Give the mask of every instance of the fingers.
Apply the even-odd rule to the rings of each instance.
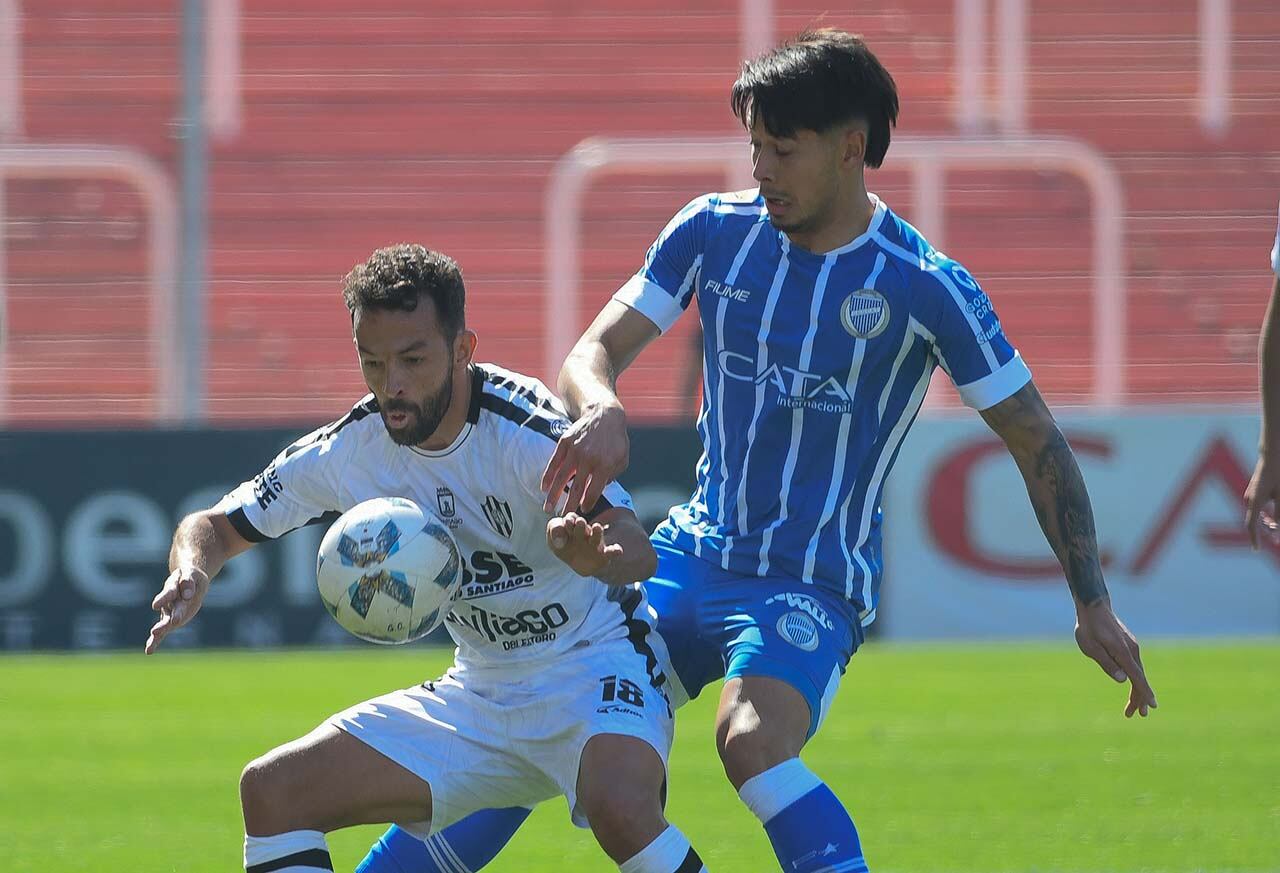
[[[592,524],[576,513],[570,512],[563,516],[550,519],[547,526],[547,540],[553,550],[560,551],[580,542],[584,542],[589,545],[598,544],[603,534],[603,527],[597,524]]]
[[[1155,694],[1145,675],[1145,670],[1141,662],[1137,642],[1131,639],[1125,639],[1122,653],[1118,653],[1117,660],[1128,674],[1131,687],[1129,704],[1126,708],[1126,716],[1130,718],[1135,710],[1142,716],[1147,717],[1148,709],[1157,708]]]
[[[1258,526],[1260,518],[1260,508],[1253,496],[1250,496],[1245,517],[1245,526],[1248,534],[1252,549],[1257,552],[1259,546],[1258,535]]]
[[[1113,656],[1109,653],[1105,647],[1092,640],[1081,640],[1080,645],[1082,652],[1096,662],[1106,674],[1116,682],[1121,683],[1125,682],[1128,677],[1125,671]]]
[[[568,434],[561,437],[542,477],[541,485],[546,495],[544,502],[544,512],[554,512],[559,499],[574,476],[576,465],[570,458],[572,444]]]

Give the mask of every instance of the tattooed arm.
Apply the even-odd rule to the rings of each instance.
[[[1101,567],[1092,508],[1081,472],[1070,448],[1034,384],[1030,382],[1015,394],[981,413],[988,426],[1003,439],[1020,470],[1043,533],[1062,566],[1077,609],[1076,639],[1082,651],[1118,682],[1130,681],[1130,698],[1124,714],[1146,716],[1149,708],[1156,708],[1155,696],[1145,676],[1136,639],[1112,610]]]

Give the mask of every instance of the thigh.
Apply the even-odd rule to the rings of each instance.
[[[242,793],[248,833],[266,835],[301,829],[328,831],[359,824],[426,820],[431,817],[431,791],[428,783],[386,756],[326,722],[302,738],[280,746],[253,762],[244,772]]]
[[[654,577],[643,583],[648,603],[657,615],[657,629],[670,656],[670,663],[678,686],[673,689],[674,702],[677,707],[688,699],[696,698],[703,688],[724,675],[724,663],[717,640],[702,635],[698,620],[698,605],[704,589],[722,571],[695,556],[656,541],[654,546],[658,556],[658,567]]]
[[[585,811],[579,806],[577,794],[585,749],[594,738],[604,736],[617,737],[628,748],[641,749],[647,745],[653,754],[635,754],[627,765],[641,764],[649,769],[649,780],[635,785],[661,788],[674,731],[673,711],[664,689],[652,685],[645,658],[629,640],[616,640],[585,650],[557,670],[554,690],[549,687],[536,712],[531,712],[523,737],[513,737],[517,744],[558,785],[568,802],[573,822],[580,827],[587,827]]]
[[[477,810],[515,805],[532,806],[559,793],[558,787],[512,745],[512,730],[522,722],[526,703],[503,694],[501,681],[490,682],[462,675],[449,675],[437,681],[402,690],[362,703],[330,719],[331,724],[405,768],[431,786],[432,810],[429,819],[390,819],[421,837],[433,833]]]
[[[849,660],[862,641],[862,631],[852,606],[842,598],[811,585],[770,578],[746,578],[720,583],[706,593],[699,611],[704,635],[717,638],[725,667],[725,680],[750,677],[770,678],[786,684],[799,694],[808,710],[806,739],[816,732],[829,708]]]

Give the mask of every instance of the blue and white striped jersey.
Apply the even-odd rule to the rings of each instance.
[[[704,336],[704,391],[697,426],[705,450],[696,468],[696,490],[687,503],[673,508],[654,536],[739,574],[789,577],[837,591],[858,606],[864,625],[874,619],[882,570],[880,501],[887,474],[920,407],[936,364],[944,367],[967,405],[985,410],[1027,384],[1031,372],[1004,335],[989,298],[963,266],[934,249],[919,232],[876,199],[875,214],[866,233],[825,255],[798,249],[770,224],[762,198],[751,192],[700,196],[675,215],[650,249],[642,268],[614,297],[645,315],[665,333],[697,294]]]

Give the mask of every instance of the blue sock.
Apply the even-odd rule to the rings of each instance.
[[[740,798],[762,822],[782,869],[791,873],[868,873],[855,824],[832,791],[797,758],[792,758],[746,781],[739,792]]]
[[[424,841],[394,825],[383,835],[356,869],[356,873],[474,873],[488,864],[509,841],[531,813],[530,809],[519,807],[501,809],[487,809],[471,814]]]

